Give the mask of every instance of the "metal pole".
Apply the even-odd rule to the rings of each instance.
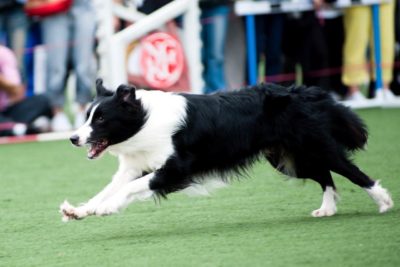
[[[375,69],[376,81],[375,85],[376,87],[375,89],[377,93],[377,91],[382,89],[383,87],[382,72],[381,51],[381,47],[380,30],[379,5],[378,4],[374,4],[373,6],[372,4],[372,12],[373,34],[374,50],[375,62]]]
[[[256,47],[255,26],[255,19],[253,15],[249,15],[247,16],[246,17],[246,27],[247,49],[247,53],[248,75],[248,84],[251,85],[255,85],[257,82],[257,66]]]

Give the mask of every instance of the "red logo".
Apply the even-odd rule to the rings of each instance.
[[[180,78],[183,72],[184,66],[184,56],[182,47],[180,43],[176,38],[169,34],[161,32],[156,32],[144,38],[141,43],[142,45],[142,51],[140,59],[140,64],[144,78],[149,85],[155,88],[161,89],[165,89],[175,84]]]

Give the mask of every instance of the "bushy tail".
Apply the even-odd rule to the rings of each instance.
[[[363,148],[367,142],[368,136],[368,132],[366,126],[359,116],[352,111],[348,108],[338,104],[333,107],[331,114],[331,129],[333,138],[339,143],[346,147],[350,151],[358,150]]]

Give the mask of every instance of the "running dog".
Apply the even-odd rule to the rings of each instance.
[[[302,179],[309,178],[319,183],[323,191],[322,205],[310,214],[315,217],[331,216],[337,212],[335,187],[331,172],[342,175],[365,190],[377,204],[380,212],[385,212],[393,207],[393,202],[387,190],[360,170],[348,157],[351,153],[364,147],[368,136],[366,126],[358,116],[348,108],[334,101],[329,94],[316,87],[293,86],[288,88],[272,84],[262,84],[232,92],[224,92],[211,95],[200,95],[140,90],[128,85],[120,85],[114,92],[105,88],[101,80],[97,80],[96,85],[97,96],[87,112],[87,119],[84,125],[77,130],[70,139],[75,146],[88,146],[88,159],[96,159],[107,151],[119,158],[119,167],[111,182],[99,193],[86,203],[75,208],[66,201],[59,206],[64,221],[84,218],[91,215],[109,215],[119,212],[130,203],[154,197],[165,197],[170,193],[186,189],[192,186],[198,187],[209,180],[210,175],[226,182],[232,174],[239,176],[258,160],[264,158],[270,162],[272,166],[285,175]]]

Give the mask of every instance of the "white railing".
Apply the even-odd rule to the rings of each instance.
[[[120,84],[128,82],[128,77],[126,61],[126,50],[128,45],[134,41],[142,37],[148,33],[161,27],[167,22],[182,15],[183,17],[183,30],[181,38],[185,53],[188,67],[191,93],[201,93],[203,85],[203,81],[201,76],[202,68],[201,62],[200,15],[200,11],[198,5],[198,0],[175,0],[152,13],[148,15],[141,14],[134,9],[115,4],[110,0],[96,0],[98,13],[98,31],[97,35],[99,40],[98,53],[100,57],[100,65],[99,74],[108,86],[115,88]],[[126,20],[133,20],[134,23],[121,31],[114,33],[113,24],[113,17],[114,15],[122,18]]]

